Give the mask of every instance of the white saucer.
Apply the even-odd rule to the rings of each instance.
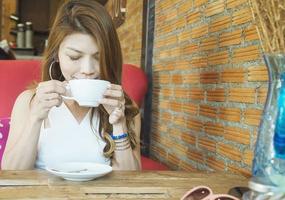
[[[111,172],[112,171],[112,167],[111,166],[102,164],[85,162],[67,162],[63,163],[59,163],[51,166],[46,167],[46,170],[53,174],[57,176],[59,176],[67,180],[76,181],[88,181],[105,175]]]

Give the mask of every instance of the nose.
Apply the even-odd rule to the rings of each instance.
[[[80,72],[85,78],[97,78],[99,75],[97,71],[96,73],[96,68],[95,63],[91,60],[93,59],[86,59],[81,63]]]

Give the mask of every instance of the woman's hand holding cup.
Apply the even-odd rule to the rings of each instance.
[[[124,93],[121,85],[111,84],[110,84],[109,88],[105,91],[103,99],[100,100],[100,105],[101,103],[109,114],[109,123],[115,125],[113,124],[119,123],[125,116],[125,112],[124,114],[125,108],[125,102]]]
[[[62,99],[61,95],[65,94],[66,90],[64,81],[62,82],[55,80],[49,80],[51,81],[47,81],[39,83],[37,88],[36,89],[35,95],[32,102],[31,107],[31,111],[32,115],[35,119],[36,120],[44,120],[47,116],[49,112],[52,107],[61,105],[62,101]]]

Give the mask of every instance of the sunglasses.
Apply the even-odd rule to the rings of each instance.
[[[205,186],[197,186],[189,191],[185,194],[184,195],[180,200],[239,200],[239,199],[233,196],[226,194],[213,194],[212,190],[209,187]]]

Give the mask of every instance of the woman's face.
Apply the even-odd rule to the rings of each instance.
[[[77,79],[84,79],[82,78],[91,79],[99,79],[100,74],[99,51],[98,47],[93,37],[87,34],[79,33],[73,33],[73,34],[66,36],[60,45],[58,55],[61,70],[66,80]]]

